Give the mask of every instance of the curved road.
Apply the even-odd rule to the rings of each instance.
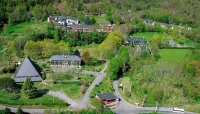
[[[115,90],[114,94],[120,98],[121,100],[119,104],[119,106],[114,109],[111,109],[117,114],[128,114],[143,113],[150,113],[156,110],[156,107],[141,107],[133,105],[129,103],[125,100],[123,99],[118,90],[118,80],[114,80],[116,81],[113,81],[113,87]],[[173,114],[178,114],[173,112],[173,108],[167,107],[159,107],[158,112],[162,113]],[[187,112],[183,112],[186,114],[193,114],[195,113]]]
[[[108,63],[107,61],[103,69],[101,70],[99,75],[97,75],[97,71],[94,75],[97,77],[95,79],[88,89],[84,95],[80,100],[76,101],[82,108],[86,108],[87,105],[89,100],[89,95],[92,90],[95,86],[95,85],[100,83],[106,75],[106,73],[105,72],[108,66],[109,61]],[[89,72],[88,70],[87,72]]]
[[[97,73],[99,72],[82,71],[78,73],[80,73],[91,74],[97,77],[95,79],[88,89],[84,95],[80,100],[73,100],[65,95],[65,94],[61,92],[46,91],[42,90],[38,92],[43,93],[51,95],[57,97],[62,100],[63,100],[67,103],[69,103],[71,108],[74,109],[82,109],[87,107],[90,96],[89,98],[90,93],[95,86],[97,84],[101,82],[106,75],[105,71],[106,71],[109,62],[106,62],[105,67],[101,70],[99,76]],[[152,112],[157,109],[155,108],[157,107],[141,107],[133,105],[129,103],[125,100],[123,99],[118,90],[118,80],[114,81],[113,82],[113,87],[115,90],[114,94],[120,98],[121,100],[119,104],[119,106],[114,109],[111,109],[117,114],[128,114],[143,113],[147,113]],[[28,112],[32,114],[42,114],[44,113],[44,109],[23,109],[23,111]],[[172,114],[176,114],[178,113],[173,113],[172,108],[164,107],[159,107],[159,108],[158,112]],[[17,111],[17,108],[11,108],[12,113]],[[3,109],[5,109],[5,106],[1,106],[0,104],[0,110]],[[194,113],[186,112],[184,113],[188,114],[192,114]]]
[[[106,62],[104,68],[101,70],[99,76],[97,73],[99,72],[86,71],[84,70],[80,72],[76,72],[78,73],[89,74],[91,74],[96,77],[95,79],[87,90],[83,97],[79,100],[73,100],[67,96],[63,93],[61,92],[45,91],[44,90],[38,91],[41,93],[43,93],[51,95],[57,97],[62,100],[63,100],[67,103],[69,103],[71,108],[76,109],[81,109],[86,108],[87,105],[90,97],[89,98],[90,93],[95,86],[95,85],[100,83],[106,75],[106,73],[105,72],[108,66],[108,63],[110,62]]]

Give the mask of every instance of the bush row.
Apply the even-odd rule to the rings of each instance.
[[[8,102],[0,100],[0,103],[4,104],[15,105],[46,105],[50,106],[55,105],[64,106],[68,106],[68,103],[60,102],[52,102],[54,101],[50,102],[37,103],[31,102],[22,102],[24,103],[20,102],[22,103],[12,102]]]

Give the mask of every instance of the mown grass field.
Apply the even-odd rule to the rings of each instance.
[[[142,33],[139,33],[133,34],[130,36],[139,37],[143,37],[148,41],[152,40],[154,35],[157,35],[167,37],[168,35],[162,33],[154,32],[146,32]]]
[[[185,42],[186,45],[192,47],[196,48],[199,47],[200,47],[200,43],[198,43],[188,39],[186,39]]]
[[[187,49],[160,49],[159,52],[160,53],[160,57],[159,61],[169,61],[180,60],[184,60],[184,59],[189,51],[191,50]]]
[[[110,23],[106,20],[106,16],[89,16],[92,17],[96,20],[96,23]]]
[[[25,37],[29,34],[33,32],[39,32],[46,31],[47,22],[24,22],[26,23],[21,23],[16,25],[10,26],[8,26],[8,32],[10,33],[4,34],[3,30],[0,34],[0,36],[3,36],[5,38],[13,39],[17,37]]]

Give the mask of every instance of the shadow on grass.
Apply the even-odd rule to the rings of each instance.
[[[41,97],[49,92],[49,89],[44,89],[42,90],[37,90],[37,94],[38,93],[36,97],[37,98]]]

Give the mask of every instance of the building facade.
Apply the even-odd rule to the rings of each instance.
[[[56,66],[75,66],[80,67],[81,65],[81,60],[79,56],[73,55],[55,55],[50,58],[51,65]]]

